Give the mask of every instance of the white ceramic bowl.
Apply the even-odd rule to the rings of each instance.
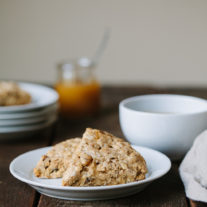
[[[176,95],[161,94],[157,95],[145,95],[128,98],[122,101],[119,106],[119,117],[122,130],[127,140],[133,144],[149,147],[160,151],[168,155],[173,160],[181,159],[191,146],[196,136],[207,128],[207,102],[206,100],[194,97],[181,95]]]

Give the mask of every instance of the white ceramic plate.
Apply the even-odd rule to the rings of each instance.
[[[38,130],[43,125],[48,122],[50,123],[52,120],[56,120],[57,116],[55,113],[54,115],[53,115],[46,120],[45,122],[40,123],[36,123],[25,125],[16,126],[0,127],[0,133],[8,133],[12,132],[27,131],[33,130],[37,128]]]
[[[14,119],[0,120],[0,130],[1,132],[1,128],[9,127],[22,126],[22,125],[25,126],[33,124],[36,124],[44,122],[51,118],[51,116],[52,116],[57,112],[54,112],[50,114],[47,114],[43,116],[28,118],[18,119]]]
[[[30,94],[32,98],[32,102],[29,104],[14,106],[1,106],[0,109],[0,113],[10,113],[29,110],[34,110],[48,106],[53,104],[57,102],[58,98],[58,95],[55,90],[52,89],[48,87],[42,85],[29,83],[25,83],[19,82],[21,83],[18,83],[20,87],[26,91]]]
[[[29,118],[33,118],[48,115],[46,114],[54,113],[54,111],[57,111],[59,106],[58,105],[57,103],[56,103],[52,105],[47,107],[42,108],[38,110],[30,111],[26,111],[20,112],[22,111],[10,113],[0,113],[0,121],[2,120],[6,120],[13,119],[11,120],[18,119]]]
[[[131,195],[137,193],[145,188],[149,184],[154,180],[155,180],[167,173],[171,167],[171,163],[167,156],[159,152],[145,147],[133,146],[133,148],[142,154],[145,159],[147,163],[148,171],[147,178],[141,181],[134,182],[126,184],[117,185],[111,186],[83,187],[69,187],[61,186],[61,179],[39,179],[33,175],[33,169],[42,155],[46,153],[51,147],[48,147],[30,151],[19,156],[12,161],[10,165],[10,171],[13,176],[22,181],[28,184],[34,188],[41,193],[48,196],[62,199],[73,200],[98,200],[111,199]]]
[[[34,124],[28,125],[19,126],[5,127],[0,128],[0,140],[7,140],[11,139],[22,138],[28,136],[29,139],[29,136],[49,126],[56,121],[57,117],[55,114],[54,116],[53,116],[47,120],[41,123]]]

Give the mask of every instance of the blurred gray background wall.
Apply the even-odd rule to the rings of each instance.
[[[54,82],[56,75],[55,66],[57,62],[63,59],[81,56],[87,56],[92,57],[102,37],[105,27],[111,27],[111,37],[97,70],[97,75],[102,83],[119,84],[146,84],[179,86],[183,85],[190,86],[207,86],[207,0],[201,0],[84,0],[0,0],[0,79],[10,79],[45,82],[50,83]]]

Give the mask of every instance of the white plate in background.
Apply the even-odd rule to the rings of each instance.
[[[1,137],[1,133],[19,132],[20,131],[29,131],[41,128],[43,124],[44,125],[46,123],[54,122],[57,118],[57,116],[58,115],[54,114],[45,121],[40,123],[35,123],[28,125],[12,126],[4,127],[0,127],[0,135]]]
[[[46,121],[56,114],[55,110],[54,112],[53,112],[49,114],[47,114],[43,116],[34,117],[30,118],[14,119],[12,119],[0,120],[0,129],[3,128],[9,127],[22,126],[26,126],[28,125],[41,123]]]
[[[0,113],[11,113],[23,111],[32,110],[36,110],[45,107],[49,106],[57,102],[58,98],[58,95],[56,91],[51,88],[41,85],[37,84],[29,83],[18,82],[19,87],[26,91],[30,94],[32,98],[32,102],[29,104],[14,106],[0,106]]]
[[[125,184],[109,186],[83,187],[61,186],[61,179],[42,179],[35,177],[33,173],[33,169],[36,165],[42,155],[46,153],[51,147],[42,148],[27,152],[19,156],[12,161],[10,165],[10,171],[12,175],[23,182],[28,184],[35,189],[41,193],[48,196],[62,199],[71,200],[102,200],[128,196],[139,192],[142,190],[153,181],[159,178],[168,172],[171,166],[171,162],[167,156],[157,151],[148,148],[136,146],[133,145],[132,147],[139,152],[145,159],[147,164],[148,172],[146,179],[139,181]]]
[[[57,111],[59,107],[57,103],[56,103],[52,105],[41,109],[39,110],[32,111],[28,111],[9,113],[0,113],[0,123],[3,120],[8,120],[13,119],[11,120],[17,119],[32,118],[44,116],[48,114],[49,114],[53,113]]]
[[[28,138],[32,135],[49,126],[54,123],[57,119],[57,116],[55,115],[54,114],[51,118],[43,122],[35,124],[27,125],[18,126],[4,127],[0,128],[0,140],[7,140],[12,139],[23,138],[27,136]]]

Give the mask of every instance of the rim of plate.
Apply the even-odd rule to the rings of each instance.
[[[142,184],[150,182],[159,178],[166,174],[170,169],[171,167],[171,162],[169,158],[164,154],[156,150],[155,150],[145,147],[135,145],[131,145],[132,147],[139,148],[159,154],[162,158],[164,158],[167,162],[165,169],[159,174],[151,177],[146,178],[143,180],[133,182],[129,183],[116,185],[104,186],[96,186],[84,187],[64,186],[57,186],[44,184],[29,180],[20,176],[15,172],[14,165],[17,159],[18,159],[22,156],[26,156],[24,155],[33,151],[49,148],[52,148],[50,147],[45,147],[29,151],[30,152],[26,152],[16,157],[10,164],[9,169],[11,174],[16,178],[27,184],[35,186],[42,187],[49,189],[65,191],[93,191],[115,189],[125,188],[138,185],[138,184]]]
[[[36,117],[21,119],[12,119],[0,120],[0,130],[3,127],[14,127],[12,126],[16,127],[14,126],[24,125],[26,126],[31,124],[40,123],[45,121],[49,118],[48,117],[52,116],[49,114],[45,116]]]
[[[28,104],[11,106],[0,106],[0,113],[8,112],[12,112],[16,111],[16,112],[28,110],[35,109],[37,109],[52,105],[58,101],[58,94],[55,90],[44,85],[32,83],[24,82],[16,82],[20,87],[21,88],[26,91],[31,95],[32,99],[37,98],[33,96],[35,95],[33,94],[37,95],[37,90],[41,91],[44,94],[41,99],[40,95],[38,98],[40,98],[42,102],[37,103],[33,102],[36,100],[32,100],[32,102]],[[50,98],[45,98],[45,94],[48,94]],[[29,90],[33,90],[32,92]]]
[[[12,113],[5,113],[1,114],[0,112],[0,121],[9,120],[11,119],[14,120],[24,119],[35,118],[43,116],[47,116],[48,114],[56,112],[59,108],[59,104],[58,103],[54,103],[56,104],[53,104],[45,108],[35,111],[24,112]]]
[[[26,126],[34,124],[43,123],[46,121],[51,119],[52,117],[57,116],[57,112],[55,110],[54,112],[45,114],[44,116],[31,117],[27,118],[15,119],[0,119],[0,131],[3,128],[11,127]]]
[[[45,120],[45,121],[38,123],[33,123],[26,125],[22,124],[24,125],[15,126],[1,127],[0,130],[0,135],[2,134],[17,133],[22,132],[26,132],[30,131],[37,130],[44,128],[48,126],[57,120],[57,115],[52,115],[52,116]]]

